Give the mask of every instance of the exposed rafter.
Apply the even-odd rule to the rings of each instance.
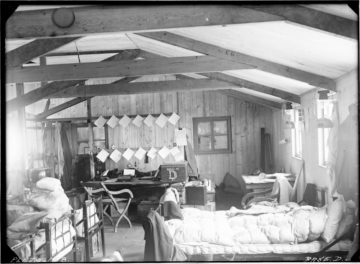
[[[134,61],[130,60],[118,62],[104,62],[73,64],[65,64],[28,67],[20,69],[17,68],[7,71],[7,82],[11,83],[22,82],[48,81],[59,80],[81,80],[91,78],[120,77],[123,76],[137,76],[157,74],[169,74],[186,73],[209,72],[240,69],[248,69],[253,67],[242,63],[232,62],[208,56],[195,56],[193,57],[154,58],[154,59]]]
[[[59,112],[63,110],[73,106],[87,100],[89,98],[85,98],[79,97],[74,99],[73,99],[64,103],[47,110],[35,116],[35,120],[40,120],[45,118],[49,116]]]
[[[185,27],[234,24],[284,20],[279,16],[269,14],[235,5],[150,5],[145,8],[142,6],[108,6],[95,6],[77,7],[69,8],[73,13],[75,17],[74,23],[69,28],[62,28],[58,27],[53,23],[52,16],[54,9],[15,12],[8,20],[6,26],[6,38],[32,38],[77,35],[86,35],[94,33],[104,33],[128,31],[161,29]]]
[[[352,20],[327,13],[316,10],[302,6],[296,5],[257,5],[248,7],[255,10],[264,12],[282,17],[287,20],[310,27],[322,30],[328,32],[357,40],[358,36],[357,21]]]
[[[42,120],[48,117],[49,116],[59,112],[73,106],[89,99],[89,97],[77,97],[79,98],[75,98],[69,101],[54,107],[42,113],[35,116],[35,119],[38,120]],[[113,82],[114,83],[128,83],[138,78],[135,77],[126,77],[126,78]]]
[[[7,111],[10,112],[15,110],[19,108],[33,103],[47,97],[51,97],[51,95],[68,88],[80,84],[87,79],[82,80],[64,81],[55,81],[47,84],[37,89],[31,91],[23,95],[10,100],[6,102]],[[105,61],[114,61],[123,59],[123,54],[118,54],[104,60]],[[133,55],[137,56],[137,53]]]
[[[69,37],[65,38],[58,39],[60,38],[37,39],[17,48],[6,53],[6,66],[11,68],[12,67],[18,67],[25,63],[46,53],[50,51],[58,48],[75,40],[80,37]]]
[[[52,96],[54,98],[58,97],[59,98],[77,97],[94,96],[121,95],[128,94],[141,94],[148,93],[167,92],[184,91],[205,90],[228,89],[235,88],[239,88],[235,85],[225,82],[221,82],[221,81],[201,79],[202,80],[177,80],[169,81],[147,82],[136,82],[124,84],[110,84],[88,85],[81,85],[63,91]]]
[[[230,89],[225,89],[227,90],[221,90],[217,91],[219,92],[226,95],[243,100],[256,103],[264,106],[269,107],[276,109],[280,109],[282,108],[282,104],[277,102],[272,101],[261,98],[234,90]]]
[[[217,46],[192,39],[168,32],[149,32],[145,33],[136,33],[142,36],[157,40],[166,43],[199,52],[204,54],[231,61],[239,62],[254,66],[258,69],[263,71],[308,83],[317,87],[322,87],[331,90],[336,90],[336,85],[335,81],[329,78],[308,72],[259,58],[251,56],[235,51],[222,48]]]
[[[221,73],[204,73],[200,75],[202,75],[208,77],[208,78],[217,80],[224,81],[237,85],[241,87],[253,90],[259,92],[275,96],[283,99],[289,101],[300,104],[300,97],[301,96],[281,90],[256,83],[252,82],[236,77]]]

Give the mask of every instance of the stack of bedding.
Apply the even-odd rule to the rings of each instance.
[[[23,205],[7,205],[8,221],[7,235],[8,241],[8,245],[12,246],[29,237],[29,235],[34,234],[35,236],[34,242],[36,250],[45,244],[45,233],[43,229],[39,229],[41,223],[45,221],[50,221],[54,223],[63,216],[71,212],[71,207],[69,203],[69,200],[64,191],[59,180],[54,178],[46,177],[37,182],[35,187]],[[75,235],[75,231],[71,224],[70,218],[64,221],[52,226],[52,239],[52,254],[54,255],[64,247],[64,243],[67,244]],[[19,250],[18,254],[20,258],[27,259],[30,253],[30,245],[27,246]],[[54,239],[62,233],[66,233],[65,238]]]
[[[165,222],[175,242],[186,254],[219,254],[236,253],[240,254],[271,253],[307,253],[318,252],[322,247],[324,243],[329,243],[334,239],[341,236],[352,222],[348,219],[354,219],[353,215],[346,213],[350,205],[340,198],[327,207],[320,208],[309,206],[300,206],[295,203],[289,203],[282,205],[276,205],[266,202],[253,205],[250,209],[244,210],[232,208],[228,211],[218,211],[214,212],[204,211],[193,208],[186,208],[182,210],[184,220],[174,219]]]

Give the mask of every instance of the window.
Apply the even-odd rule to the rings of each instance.
[[[231,136],[231,120],[230,115],[226,117],[209,117],[193,118],[193,128],[194,148],[196,154],[205,154],[226,153],[231,152],[231,147],[232,143]]]
[[[302,123],[303,117],[302,110],[300,109],[291,109],[290,112],[291,121],[293,125],[291,131],[292,152],[292,157],[302,158],[302,149],[303,129],[303,121]]]
[[[318,128],[318,155],[319,165],[322,166],[326,166],[328,162],[329,149],[327,143],[330,132],[331,126],[331,116],[333,108],[333,104],[332,104],[331,100],[318,100],[317,102],[317,106]]]
[[[78,144],[79,148],[78,149],[78,154],[85,154],[89,153],[89,143],[88,145],[89,140],[88,127],[86,124],[79,125],[77,129],[78,137]],[[94,141],[94,146],[101,149],[108,148],[107,129],[106,125],[105,126],[100,128],[98,127],[93,127]]]

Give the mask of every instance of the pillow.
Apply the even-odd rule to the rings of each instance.
[[[324,231],[321,236],[324,240],[328,243],[333,240],[337,232],[339,225],[340,222],[343,216],[343,213],[345,209],[345,202],[343,196],[339,196],[338,198],[329,205],[327,209],[327,213],[328,217],[326,221]]]
[[[314,240],[318,238],[323,233],[325,226],[327,218],[326,209],[326,207],[321,207],[323,208],[314,208],[314,211],[309,215],[310,227],[310,238],[308,239]]]
[[[46,190],[50,191],[54,191],[61,188],[62,189],[60,180],[55,178],[49,177],[45,177],[36,182],[36,186],[37,188]]]

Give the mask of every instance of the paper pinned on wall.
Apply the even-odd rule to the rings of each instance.
[[[112,117],[107,121],[107,125],[111,127],[111,128],[115,128],[118,124],[119,123],[119,119],[114,115],[112,115]]]
[[[180,116],[175,113],[174,113],[169,117],[168,122],[172,124],[172,125],[176,125],[177,121],[178,122],[180,118]]]
[[[161,128],[163,128],[165,126],[168,119],[166,116],[161,113],[159,117],[156,119],[155,123]]]
[[[182,152],[180,151],[178,151],[180,152],[175,155],[174,156],[175,161],[178,162],[184,161],[184,156]]]
[[[157,149],[153,147],[150,147],[152,148],[148,151],[147,156],[152,159],[154,159],[156,157]]]
[[[165,145],[158,153],[162,159],[165,159],[170,153],[170,151]]]
[[[111,159],[116,163],[120,161],[122,154],[119,150],[116,149],[111,153],[110,158]]]
[[[142,148],[141,147],[136,151],[135,156],[138,160],[142,160],[144,157],[146,153],[146,151]]]
[[[131,117],[130,119],[127,115],[125,115],[120,119],[119,124],[124,127],[127,127],[131,121]]]
[[[139,115],[138,114],[135,118],[135,120],[134,118],[132,122],[135,126],[140,127],[142,124],[142,122],[144,118]]]
[[[152,127],[155,119],[152,115],[149,114],[145,119],[144,122],[146,126],[151,127]]]
[[[170,152],[174,157],[180,153],[180,151],[178,147],[176,146],[174,147],[170,150]]]
[[[180,129],[175,129],[175,142],[177,146],[185,146],[187,145],[186,130],[187,129],[184,128]]]
[[[106,150],[102,149],[97,155],[96,157],[102,162],[104,163],[109,155],[109,154]]]
[[[129,148],[123,153],[123,157],[127,160],[129,161],[133,156],[134,155],[134,151]]]
[[[107,120],[102,116],[101,116],[97,119],[96,119],[94,123],[97,127],[102,128],[105,124]]]

